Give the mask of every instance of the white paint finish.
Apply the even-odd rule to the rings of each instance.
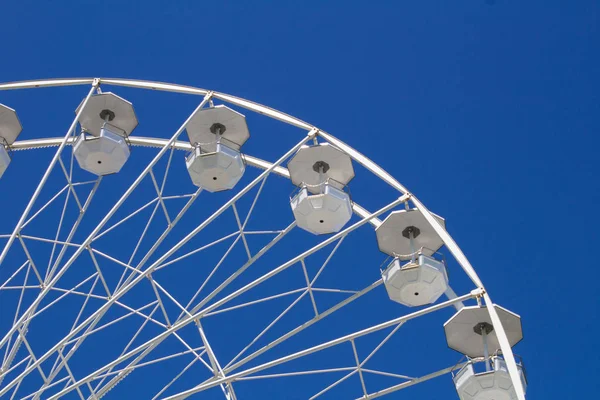
[[[80,167],[85,170],[99,176],[102,176],[119,172],[130,156],[130,150],[125,138],[106,129],[102,129],[99,137],[95,137],[90,135],[81,134],[73,147],[73,153]]]
[[[35,80],[21,81],[9,82],[0,84],[0,90],[9,90],[28,89],[37,88],[56,87],[67,86],[88,85],[92,85],[95,78],[61,78],[57,79]]]
[[[349,195],[341,190],[327,184],[324,187],[324,192],[320,194],[310,194],[306,187],[303,187],[291,201],[291,207],[298,226],[307,231],[317,235],[337,232],[345,226],[352,216],[352,204]]]
[[[10,155],[8,153],[5,147],[1,145],[0,146],[0,178],[1,178],[7,169],[11,161]]]
[[[22,130],[22,126],[19,120],[15,110],[5,105],[0,104],[0,145],[4,144],[4,140],[9,145],[13,144],[21,132]]]
[[[214,152],[207,153],[203,153],[200,147],[196,147],[186,160],[186,165],[192,181],[195,185],[204,189],[210,192],[214,192],[232,189],[244,174],[245,169],[245,165],[239,152],[219,143]]]
[[[365,209],[361,206],[355,202],[352,203],[353,212],[358,216],[361,218],[363,218],[371,213]],[[370,224],[374,226],[374,228],[376,228],[381,225],[382,221],[378,218],[374,218],[370,220]]]
[[[226,378],[221,378],[203,383],[193,388],[163,399],[166,400],[184,399],[194,394],[206,389],[217,386],[225,382],[233,382],[238,379],[293,360],[337,345],[402,323],[422,316],[449,306],[456,302],[467,300],[481,293],[477,290],[470,293],[415,312],[368,328],[327,342],[280,358],[230,375]]]
[[[481,363],[468,363],[454,376],[454,381],[460,400],[518,400],[517,394],[503,359],[497,357],[494,361],[493,370],[484,372],[476,372],[475,367],[482,368]],[[525,383],[524,372],[519,365],[520,382]]]
[[[133,130],[137,127],[138,121],[132,104],[126,100],[110,92],[98,94],[92,96],[82,112],[82,107],[83,103],[78,106],[76,113],[80,113],[79,122],[83,129],[95,136],[99,136],[105,120],[100,117],[100,113],[104,110],[108,110],[114,113],[114,119],[106,121],[111,125],[116,127],[121,130],[127,135],[131,134]]]
[[[313,193],[318,193],[320,190],[319,185],[328,178],[333,180],[332,184],[340,189],[349,183],[355,176],[351,158],[344,152],[327,143],[321,143],[321,144],[309,146],[303,146],[288,163],[292,183],[297,186],[304,184],[309,185],[308,189]],[[319,161],[327,163],[329,169],[321,175],[313,167]]]
[[[411,258],[410,254],[423,248],[423,254],[430,256],[445,244],[435,230],[418,209],[410,209],[408,210],[401,210],[392,212],[376,230],[376,235],[379,248],[382,252],[395,257],[399,257],[404,260]],[[406,228],[412,226],[417,227],[421,232],[414,240],[414,251],[411,247],[409,238],[404,237],[402,233]],[[441,226],[445,226],[445,219],[436,215],[435,219]]]
[[[129,79],[107,78],[99,78],[102,84],[137,88],[151,90],[162,91],[185,94],[200,96],[206,96],[210,91],[208,90],[184,85],[169,83],[152,81],[148,81]]]
[[[391,265],[383,272],[382,278],[390,299],[404,305],[409,307],[420,306],[433,303],[445,292],[448,286],[448,278],[444,263],[424,255],[420,255],[416,263],[409,262],[403,265],[400,260],[396,259],[392,261]]]
[[[472,358],[484,356],[484,347],[482,336],[474,331],[474,327],[480,323],[485,323],[492,324],[491,318],[486,307],[472,306],[468,306],[463,308],[458,312],[444,324],[444,328],[448,345],[451,348]],[[516,345],[523,337],[520,316],[502,307],[495,305],[494,307],[501,321],[511,346]],[[487,336],[487,340],[490,353],[500,349],[500,345],[497,334],[497,330],[493,329]]]
[[[448,299],[453,299],[457,297],[456,293],[454,291],[450,285],[446,288],[445,294]],[[464,306],[464,304],[462,303],[455,303],[454,305],[456,309],[457,310],[461,310]]]
[[[315,127],[297,118],[258,103],[257,103],[231,95],[218,92],[214,92],[214,97],[230,103],[250,110],[269,117],[305,130],[310,130],[315,129]]]
[[[247,141],[250,136],[246,120],[244,115],[223,105],[217,105],[217,106],[200,110],[190,121],[186,127],[189,140],[192,145],[199,144],[207,151],[214,151],[217,143],[217,136],[211,131],[211,127],[215,124],[220,124],[224,126],[225,130],[221,135],[227,145],[237,150]]]
[[[492,359],[493,369],[496,371],[502,371],[508,373],[508,367],[504,358],[500,356],[493,356]],[[523,366],[522,362],[517,364],[518,372],[519,370],[520,380],[525,392],[527,389],[527,379],[525,370]]]
[[[423,376],[417,377],[393,386],[371,393],[366,396],[361,397],[356,400],[370,400],[376,398],[382,397],[417,384],[433,379],[446,374],[458,368],[462,367],[463,364],[458,364]]]

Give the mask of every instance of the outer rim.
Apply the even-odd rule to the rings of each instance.
[[[505,356],[510,375],[519,400],[525,400],[524,390],[520,383],[520,377],[510,344],[489,294],[485,291],[484,286],[474,269],[462,251],[450,235],[436,220],[430,211],[413,195],[391,175],[378,165],[364,155],[342,141],[322,130],[297,118],[274,109],[245,99],[219,92],[187,86],[160,82],[126,79],[100,78],[65,78],[59,79],[23,81],[0,84],[0,90],[7,90],[63,86],[86,85],[92,85],[88,97],[92,94],[93,89],[101,84],[112,85],[173,92],[203,96],[207,99],[209,95],[220,100],[236,105],[309,131],[315,132],[324,139],[347,153],[354,160],[381,179],[406,196],[406,200],[411,200],[417,209],[421,211],[424,216],[441,238],[458,263],[476,286],[479,293],[478,297],[482,296],[487,304],[492,323],[496,329],[502,352]],[[64,146],[66,138],[60,141],[59,146]]]

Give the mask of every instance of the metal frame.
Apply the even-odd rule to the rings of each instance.
[[[146,364],[138,363],[169,334],[177,337],[177,329],[190,323],[196,323],[204,344],[202,348],[209,360],[209,364],[192,348],[186,344],[188,351],[215,373],[214,378],[190,390],[168,398],[183,398],[198,389],[220,385],[227,399],[236,399],[232,382],[269,367],[269,363],[241,372],[229,374],[235,369],[264,352],[263,348],[232,365],[221,367],[215,357],[199,323],[201,317],[217,312],[219,307],[248,290],[293,265],[326,246],[337,241],[336,249],[346,235],[367,222],[377,227],[381,222],[378,216],[409,200],[420,210],[477,288],[470,294],[458,297],[450,290],[448,301],[386,323],[385,327],[400,325],[410,319],[449,305],[457,306],[464,300],[471,298],[484,299],[495,329],[519,400],[525,399],[513,353],[491,299],[471,264],[451,236],[437,222],[429,210],[412,194],[388,173],[368,158],[342,141],[312,125],[292,116],[254,102],[226,94],[188,86],[157,82],[123,79],[99,78],[77,78],[28,81],[0,84],[0,90],[8,90],[78,85],[91,86],[85,101],[102,85],[122,86],[179,93],[204,97],[201,103],[170,139],[129,137],[131,145],[158,147],[160,151],[88,237],[80,244],[71,243],[71,239],[61,242],[54,240],[54,245],[63,247],[53,267],[48,269],[46,277],[42,279],[31,257],[13,276],[23,269],[39,276],[42,288],[37,298],[15,323],[10,331],[0,342],[0,348],[7,346],[3,366],[11,363],[21,342],[28,348],[29,356],[10,369],[27,363],[24,372],[0,389],[0,396],[6,395],[11,388],[18,387],[25,376],[37,368],[45,384],[32,398],[39,398],[45,390],[58,384],[51,379],[64,367],[70,376],[60,380],[68,385],[52,398],[57,398],[74,389],[83,397],[79,387],[85,383],[94,399],[105,393],[134,369]],[[184,307],[178,304],[183,313],[163,333],[145,344],[124,354],[118,359],[84,379],[76,380],[69,369],[67,361],[79,344],[92,333],[108,325],[97,326],[108,307],[115,304],[127,307],[117,300],[129,289],[144,278],[151,280],[156,296],[152,312],[147,315],[140,310],[130,310],[132,315],[142,315],[144,322],[161,323],[152,317],[158,309],[168,318],[161,299],[163,295],[175,301],[152,277],[152,271],[165,267],[173,254],[225,210],[232,208],[238,221],[238,238],[245,242],[245,222],[241,223],[234,202],[255,186],[259,186],[259,193],[270,172],[289,178],[287,170],[279,165],[302,145],[317,135],[345,152],[354,160],[402,194],[400,198],[373,214],[354,203],[352,208],[361,220],[253,282],[207,307],[207,304],[214,296],[292,229],[294,224],[279,232],[273,241],[253,257],[248,250],[248,262],[204,300],[189,310],[191,303]],[[102,230],[113,215],[146,176],[152,176],[158,197],[153,202],[155,213],[160,204],[169,220],[161,189],[156,181],[152,169],[159,159],[169,152],[169,165],[174,149],[190,150],[191,144],[177,140],[190,118],[211,99],[218,99],[305,130],[309,133],[275,164],[245,155],[246,164],[265,170],[255,180],[144,271],[140,270],[149,258],[148,254],[137,267],[115,260],[131,273],[111,294],[96,263],[97,272],[86,279],[103,284],[107,292],[107,302],[86,320],[78,324],[79,316],[70,333],[43,356],[35,357],[26,340],[27,326],[31,319],[49,307],[37,309],[46,294],[57,289],[57,281],[83,252],[110,259],[108,255],[100,253],[92,247],[94,241],[115,226]],[[74,183],[60,156],[65,146],[74,144],[78,115],[63,138],[49,138],[15,142],[10,148],[15,151],[53,146],[59,147],[0,256],[0,265],[17,238],[27,254],[21,231],[37,214],[29,216],[38,197],[52,170],[59,161],[69,184],[62,190],[77,197],[73,187],[84,182]],[[359,373],[366,398],[376,397],[452,370],[446,369],[424,377],[412,379],[395,387],[369,395],[364,386],[359,358],[354,373]],[[378,286],[378,281],[319,315],[315,304],[316,321]],[[169,227],[149,253],[154,253],[158,246],[197,197],[200,191],[189,195],[188,203],[176,218],[169,223]],[[55,353],[59,355],[50,374],[46,377],[39,365]],[[75,254],[59,268],[66,246],[76,246]],[[114,367],[133,356],[137,356],[128,366],[118,372],[111,372]],[[88,294],[79,292],[76,286],[63,294],[79,294],[91,299],[93,288]],[[89,383],[102,374],[106,374],[94,390]],[[301,296],[316,290],[307,277],[307,287]],[[280,338],[282,341],[303,329],[299,327]],[[105,377],[116,375],[106,386],[99,388]],[[91,197],[83,204],[78,201],[82,217]],[[62,348],[75,343],[67,355],[62,355]],[[277,361],[284,362],[300,355],[294,354]],[[360,336],[371,332],[374,327],[356,334]],[[95,182],[92,197],[100,183],[100,179]],[[357,336],[340,338],[347,342]],[[0,374],[0,384],[8,372]],[[336,342],[322,345],[328,348]],[[16,338],[11,349],[14,334]],[[314,348],[305,351],[319,351]],[[78,221],[71,232],[76,230]]]

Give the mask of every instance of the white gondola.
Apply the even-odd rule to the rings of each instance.
[[[326,143],[310,146],[303,146],[287,164],[292,182],[298,186],[298,192],[290,198],[290,204],[298,227],[317,235],[337,232],[343,228],[352,217],[352,203],[349,194],[343,190],[346,184],[355,176],[350,157],[340,150]]]
[[[130,156],[130,149],[126,139],[136,127],[138,123],[132,104],[126,100],[112,93],[98,93],[91,97],[81,113],[79,120],[82,130],[74,145],[74,155],[81,168],[96,175],[102,176],[119,172]],[[84,103],[82,103],[75,112],[79,112]]]
[[[11,162],[10,154],[9,153],[10,147],[15,141],[21,132],[22,131],[22,127],[15,110],[0,103],[0,179]]]
[[[517,400],[517,395],[509,374],[505,359],[500,355],[496,355],[487,360],[474,360],[470,359],[453,377],[454,383],[460,400]],[[527,386],[526,373],[520,358],[517,363],[517,367],[521,383],[525,392]]]
[[[241,178],[245,170],[245,165],[241,156],[240,152],[233,149],[221,143],[217,143],[214,151],[204,152],[202,146],[196,146],[186,159],[186,166],[194,185],[201,187],[209,192],[213,192],[232,189]]]
[[[189,139],[193,149],[186,159],[186,165],[192,181],[195,185],[211,192],[215,192],[232,189],[242,177],[245,171],[245,164],[239,148],[249,139],[249,131],[246,123],[245,116],[223,105],[218,105],[213,107],[199,110],[191,119],[186,127]]]
[[[415,259],[404,263],[397,256],[382,273],[383,281],[390,299],[409,307],[420,306],[433,303],[438,300],[448,288],[448,277],[444,261],[427,256],[423,254],[419,254]]]
[[[79,136],[74,145],[74,155],[80,167],[85,170],[97,175],[102,176],[119,172],[130,156],[130,150],[124,135],[117,133],[118,129],[107,124],[106,126],[102,128],[98,137],[84,133]]]
[[[461,309],[449,320],[443,325],[449,347],[465,355],[469,360],[454,377],[454,381],[460,400],[513,400],[518,398],[503,357],[499,353],[500,344],[488,311],[486,307],[476,306],[469,306]],[[511,347],[517,344],[523,338],[520,316],[509,311],[497,305],[493,305],[504,329],[506,336]],[[521,362],[517,366],[524,391],[526,387],[525,375]],[[497,352],[490,358],[490,349]]]
[[[322,192],[315,194],[311,194],[308,186],[301,186],[297,194],[291,198],[291,205],[295,219],[299,227],[314,234],[323,234],[337,232],[349,221],[352,215],[352,206],[349,194],[331,184],[328,180],[321,185]]]
[[[406,306],[420,306],[433,303],[448,289],[448,278],[445,263],[432,257],[444,243],[432,227],[425,219],[421,212],[415,209],[409,209],[392,212],[376,230],[377,241],[381,251],[394,257],[394,259],[382,273],[383,281],[390,299]],[[445,223],[443,218],[434,216],[443,227]]]

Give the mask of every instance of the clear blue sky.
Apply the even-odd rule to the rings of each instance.
[[[290,113],[327,130],[375,160],[424,201],[431,210],[447,218],[449,230],[473,264],[496,302],[522,315],[526,339],[514,349],[525,358],[529,374],[529,399],[591,398],[600,388],[596,377],[600,358],[590,343],[600,327],[597,315],[600,274],[597,260],[599,183],[600,81],[599,2],[590,0],[517,2],[508,0],[327,2],[307,1],[202,2],[112,1],[32,1],[2,2],[0,81],[79,76],[125,77],[182,83],[239,95]],[[21,105],[23,125],[38,128],[24,131],[23,138],[60,135],[68,125],[74,107],[84,92],[70,90],[61,92],[26,92],[32,98],[50,102],[68,111],[46,124],[35,122],[36,110],[27,108],[26,95],[0,92],[0,103]],[[184,103],[170,102],[138,113],[146,115],[137,134],[166,137],[194,104],[189,99]],[[427,361],[414,349],[406,350],[399,346],[386,366],[416,365],[417,374],[459,359],[459,355],[441,347],[440,362]],[[448,376],[397,393],[389,398],[449,399],[455,396]],[[407,326],[407,339],[442,342],[441,324],[452,312],[448,310],[434,322],[440,331],[418,331],[421,325]],[[175,113],[163,134],[152,130],[152,115]],[[268,131],[274,136],[261,144],[290,146],[297,141]],[[5,196],[8,183],[0,184],[0,205],[21,211],[23,204],[9,205]],[[338,393],[341,398],[359,395],[357,382]],[[357,181],[352,190],[367,199],[370,186]],[[188,377],[183,387],[189,387],[199,380]],[[257,394],[241,390],[250,398],[264,398]],[[274,382],[272,396],[282,396]],[[281,148],[268,154],[274,161]],[[451,277],[462,274],[454,265]],[[352,263],[350,256],[338,262]],[[379,307],[395,307],[383,301]],[[396,316],[408,310],[396,309]]]

